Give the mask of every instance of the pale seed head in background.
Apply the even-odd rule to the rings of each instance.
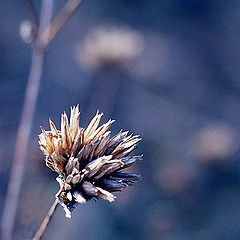
[[[79,51],[77,51],[77,57],[79,61],[80,65],[84,66],[84,67],[96,69],[96,68],[107,65],[117,65],[122,64],[132,59],[138,55],[143,49],[143,38],[139,32],[129,29],[125,27],[99,27],[90,32],[87,36],[83,43],[79,44]]]

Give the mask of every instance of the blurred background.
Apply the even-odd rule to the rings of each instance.
[[[79,104],[81,113],[80,124],[85,127],[98,109],[105,113],[102,123],[111,118],[116,120],[111,129],[116,134],[121,128],[140,135],[143,139],[134,154],[144,154],[144,161],[131,168],[132,172],[143,174],[142,181],[116,195],[118,199],[112,204],[103,201],[91,202],[76,208],[71,219],[65,218],[64,210],[60,206],[42,239],[76,239],[87,240],[100,239],[131,240],[135,239],[188,240],[240,240],[240,234],[240,48],[240,2],[231,0],[176,0],[128,1],[86,0],[75,13],[56,38],[48,50],[42,76],[38,101],[35,113],[28,154],[15,225],[14,239],[30,239],[42,221],[54,199],[59,186],[55,179],[57,175],[45,166],[44,157],[38,146],[39,125],[48,130],[48,117],[60,128],[60,115],[64,110],[69,114],[71,106]],[[1,0],[0,5],[0,189],[0,207],[4,204],[20,118],[31,59],[31,45],[26,43],[25,33],[28,29],[25,22],[27,15],[22,1],[15,0],[11,1]],[[54,1],[54,16],[67,2],[62,0]],[[40,9],[40,1],[34,1],[36,8]],[[0,208],[1,217],[4,208]]]

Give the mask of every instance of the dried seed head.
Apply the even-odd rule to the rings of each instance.
[[[142,52],[143,48],[144,42],[143,38],[140,33],[127,28],[121,27],[100,27],[90,32],[84,42],[80,44],[77,53],[77,58],[81,66],[91,69],[95,69],[107,65],[118,65],[123,64],[132,59]]]
[[[142,160],[142,156],[132,156],[131,153],[136,147],[140,140],[139,136],[128,136],[128,132],[122,132],[122,129],[115,137],[110,138],[111,133],[109,129],[114,121],[110,120],[106,123],[99,127],[100,121],[104,113],[99,113],[98,111],[86,129],[79,127],[79,106],[71,108],[70,123],[65,112],[61,115],[61,130],[58,130],[50,118],[49,121],[51,130],[47,131],[41,127],[42,132],[39,136],[39,142],[40,148],[46,156],[46,165],[60,175],[57,179],[60,185],[60,189],[56,196],[64,207],[67,217],[71,217],[71,213],[78,203],[82,204],[93,198],[107,200],[110,202],[114,201],[115,197],[111,192],[118,191],[126,187],[133,185],[136,181],[140,179],[139,175],[134,174],[120,173],[121,169],[126,168]]]

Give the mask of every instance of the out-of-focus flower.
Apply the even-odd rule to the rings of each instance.
[[[128,136],[128,132],[122,132],[122,130],[116,135],[111,138],[109,128],[114,121],[110,120],[98,128],[103,113],[97,113],[86,129],[79,127],[79,115],[80,117],[79,106],[71,108],[70,124],[65,111],[61,117],[61,130],[57,130],[53,122],[49,119],[51,131],[46,131],[42,128],[42,132],[39,136],[39,140],[40,147],[46,156],[46,165],[59,174],[57,180],[60,185],[60,189],[56,196],[66,211],[66,216],[71,218],[71,213],[78,203],[82,204],[91,199],[102,199],[110,202],[114,201],[115,197],[111,192],[118,191],[133,184],[140,179],[140,175],[124,173],[120,171],[142,160],[142,156],[132,156],[131,153],[136,148],[137,144],[141,139],[136,135],[132,135]]]
[[[199,133],[197,137],[196,149],[197,153],[201,160],[206,162],[213,161],[217,161],[226,159],[232,155],[237,149],[238,145],[236,141],[236,136],[232,129],[230,127],[223,125],[213,125],[202,129]]]
[[[193,181],[196,176],[196,170],[193,165],[179,160],[170,160],[163,162],[156,170],[155,179],[160,187],[160,188],[169,193],[174,194],[181,194],[187,191],[191,186]]]
[[[126,28],[112,28],[102,27],[96,29],[89,33],[84,42],[80,45],[77,57],[80,63],[90,68],[95,68],[99,67],[103,65],[110,65],[121,64],[133,58],[142,51],[143,47],[143,39],[141,35],[137,32]]]

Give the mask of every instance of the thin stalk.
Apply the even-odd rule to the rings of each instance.
[[[49,34],[48,38],[48,42],[46,42],[46,45],[49,46],[52,41],[63,26],[68,20],[74,12],[79,6],[83,1],[84,0],[69,0],[53,21],[51,25],[49,25],[47,29],[42,33],[43,39],[45,36],[45,34]]]
[[[39,90],[40,81],[42,73],[43,64],[45,55],[44,50],[37,45],[34,45],[33,49],[31,66],[28,81],[27,87],[24,100],[23,109],[17,136],[15,152],[11,170],[6,199],[3,211],[2,223],[1,228],[1,239],[7,240],[11,240],[12,236],[14,223],[19,196],[23,175],[27,152],[28,144],[30,136],[32,123]],[[53,4],[53,0],[42,0],[42,3],[40,21],[39,34],[50,24],[52,13]]]
[[[37,37],[34,41],[31,66],[24,101],[22,114],[18,131],[14,156],[11,170],[6,199],[5,202],[1,226],[1,239],[7,240],[11,240],[16,212],[24,169],[26,158],[28,145],[31,129],[34,113],[38,96],[40,82],[46,50],[52,40],[77,8],[83,0],[69,0],[64,7],[51,24],[52,11],[53,7],[53,0],[42,0],[40,15],[39,26]],[[25,3],[32,22],[35,25],[37,21],[34,7],[31,0],[25,0]]]
[[[33,240],[37,240],[41,239],[41,238],[47,227],[51,219],[55,212],[55,209],[56,211],[58,204],[59,206],[59,201],[56,199],[55,201],[48,212],[48,213],[44,219],[41,225],[33,238]]]
[[[38,19],[37,15],[36,10],[31,0],[24,0],[25,8],[26,6],[26,11],[29,17],[29,19],[33,25],[35,25],[37,28],[38,24]]]
[[[38,93],[38,88],[41,75],[43,60],[43,53],[35,48],[32,57],[32,61],[31,68],[24,104],[22,115],[18,132],[15,151],[14,158],[12,165],[5,204],[3,212],[2,224],[1,239],[10,240],[12,237],[12,233],[16,211],[20,190],[23,174],[27,151],[27,147],[29,139],[32,122],[32,120]]]

